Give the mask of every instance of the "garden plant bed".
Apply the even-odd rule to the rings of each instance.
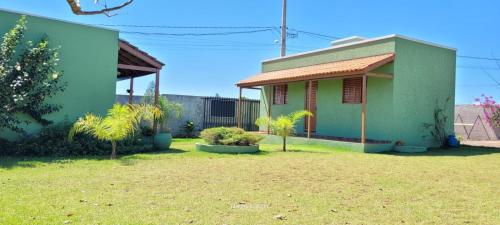
[[[255,153],[259,151],[259,147],[258,145],[246,146],[223,145],[212,145],[206,144],[196,143],[196,150],[201,151],[215,153],[239,153],[237,154],[246,153]]]

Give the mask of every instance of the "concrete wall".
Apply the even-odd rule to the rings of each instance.
[[[467,129],[467,132],[470,132],[470,140],[476,140],[474,141],[483,140],[500,140],[500,128],[492,128],[487,122],[484,116],[483,109],[481,106],[475,105],[455,105],[455,114],[454,119],[455,123],[473,124],[479,114],[482,122],[478,120],[474,128],[471,126],[455,125],[454,129],[457,136],[461,136],[465,140],[467,140],[467,134],[464,128]],[[463,121],[463,122],[458,119],[459,114]]]
[[[170,129],[173,135],[178,135],[182,133],[182,128],[188,120],[193,121],[197,131],[201,131],[203,128],[203,96],[193,96],[181,95],[165,94],[167,95],[162,95],[172,102],[176,102],[183,105],[183,112],[180,119],[176,119],[174,118],[170,119],[166,122],[166,126]],[[128,103],[129,95],[116,95],[116,102],[123,104]],[[143,96],[134,96],[133,103],[140,103]]]
[[[30,40],[37,43],[44,35],[48,36],[50,47],[60,47],[60,56],[59,69],[63,71],[63,81],[68,84],[64,93],[59,94],[48,101],[61,105],[62,109],[58,112],[46,116],[46,118],[55,122],[59,122],[66,119],[72,121],[88,112],[103,114],[115,101],[118,51],[118,32],[114,31],[39,17],[33,16],[27,16],[27,29],[23,43]],[[4,34],[15,25],[21,14],[0,10],[0,36]],[[24,128],[30,133],[35,133],[42,127],[35,122]],[[0,131],[0,137],[12,139],[18,136],[10,131]]]
[[[441,106],[449,96],[450,100],[446,108],[446,112],[449,118],[453,118],[455,90],[455,65],[456,53],[452,50],[416,42],[397,37],[372,42],[338,49],[331,49],[306,55],[265,62],[261,65],[264,72],[287,69],[342,60],[382,54],[392,52],[396,53],[396,61],[380,68],[376,72],[394,73],[394,80],[375,78],[368,78],[367,99],[367,138],[371,139],[395,141],[402,140],[406,145],[427,146],[432,146],[436,144],[430,137],[424,138],[430,131],[424,129],[423,124],[433,122],[433,112],[437,103]],[[342,79],[319,80],[317,103],[317,134],[341,137],[360,138],[361,104],[342,104]],[[305,86],[303,81],[289,84],[288,91],[288,105],[271,105],[271,111],[273,117],[304,109]],[[261,115],[267,115],[267,100],[270,96],[270,86],[266,86],[261,97]],[[446,126],[448,133],[453,134],[453,121],[449,120]],[[303,132],[303,121],[297,127],[297,132]],[[261,130],[267,129],[263,126]]]

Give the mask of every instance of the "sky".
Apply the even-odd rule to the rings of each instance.
[[[458,49],[457,54],[461,56],[476,56],[490,58],[500,58],[500,0],[449,0],[445,1],[427,0],[386,0],[382,1],[368,0],[288,0],[288,27],[291,35],[288,41],[287,55],[330,46],[331,38],[320,37],[302,32],[297,33],[298,30],[322,34],[332,37],[347,37],[355,35],[370,38],[395,33],[440,44]],[[129,32],[194,33],[213,33],[258,30],[260,29],[209,29],[203,28],[187,29],[126,27],[112,27],[121,31],[120,37],[125,39],[154,56],[166,64],[162,72],[160,90],[162,94],[175,94],[188,95],[237,97],[238,91],[234,84],[240,80],[259,72],[261,60],[279,57],[279,33],[273,29],[254,33],[208,36],[168,36],[135,34]],[[0,8],[18,11],[76,22],[97,25],[130,25],[198,27],[279,27],[281,22],[281,12],[282,0],[161,0],[137,0],[111,17],[101,15],[89,16],[74,16],[65,0],[40,1],[36,0],[0,0]],[[495,61],[471,59],[457,57],[456,104],[473,103],[474,98],[484,94],[500,98],[500,66]],[[135,93],[142,94],[153,76],[135,79]],[[117,83],[117,93],[122,94],[126,93],[129,83],[125,80]],[[244,92],[245,97],[258,98],[258,91],[249,90]],[[85,7],[96,8],[92,0],[81,0]],[[108,0],[110,6],[123,0]]]

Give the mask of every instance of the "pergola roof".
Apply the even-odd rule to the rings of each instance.
[[[250,87],[271,84],[283,83],[331,78],[365,74],[381,66],[394,61],[395,57],[395,53],[390,53],[386,54],[352,59],[328,63],[289,69],[262,73],[253,76],[237,83],[237,86],[242,87]]]
[[[147,75],[155,73],[162,68],[165,64],[161,62],[154,57],[143,51],[126,41],[120,38],[119,43],[118,70],[118,78],[123,78],[138,77]]]

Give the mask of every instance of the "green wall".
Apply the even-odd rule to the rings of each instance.
[[[429,135],[429,130],[423,129],[423,123],[433,123],[434,119],[433,112],[437,104],[442,108],[446,98],[451,98],[446,108],[448,118],[448,122],[446,128],[449,134],[453,134],[453,124],[454,116],[456,51],[446,49],[398,38],[396,41],[396,53],[394,86],[394,123],[393,127],[394,131],[393,141],[402,140],[406,145],[427,146],[436,146],[437,144],[431,137],[423,138]]]
[[[364,44],[355,46],[351,46],[340,49],[332,49],[310,54],[303,56],[286,58],[278,61],[271,61],[262,63],[262,72],[266,72],[293,68],[312,65],[344,60],[348,59],[364,57],[383,54],[395,51],[395,44],[394,40],[380,40],[380,41],[368,44]]]
[[[97,28],[49,19],[31,16],[27,16],[27,30],[24,41],[37,41],[46,34],[52,47],[60,46],[60,68],[64,73],[63,80],[68,84],[65,91],[48,101],[62,105],[61,111],[46,116],[47,119],[57,122],[67,119],[72,121],[88,112],[103,114],[114,103],[116,90],[116,83],[118,51],[118,32],[110,30]],[[13,27],[21,15],[0,10],[0,31],[2,35]],[[36,132],[42,127],[35,122],[25,128],[31,133]],[[17,136],[9,131],[1,131],[0,136],[11,139]]]
[[[264,62],[262,66],[262,72],[273,71],[336,61],[382,54],[390,52],[396,52],[396,61],[376,70],[375,72],[394,73],[394,80],[368,77],[367,100],[367,139],[396,141],[400,140],[408,145],[431,146],[436,144],[429,138],[422,138],[430,132],[422,127],[424,122],[433,122],[433,112],[437,100],[443,102],[448,96],[452,97],[447,108],[449,119],[447,126],[449,133],[453,133],[453,115],[455,75],[455,51],[423,44],[399,38],[391,38],[369,43],[337,49],[331,49],[312,54],[272,61]],[[317,99],[317,134],[354,138],[359,138],[361,133],[361,104],[342,104],[342,79],[319,80]],[[289,84],[289,103],[285,105],[271,105],[272,117],[304,109],[305,86],[303,81]],[[261,100],[261,115],[267,115],[267,98],[270,93],[270,87],[265,85]],[[297,128],[297,132],[302,133],[304,123],[300,122]]]

